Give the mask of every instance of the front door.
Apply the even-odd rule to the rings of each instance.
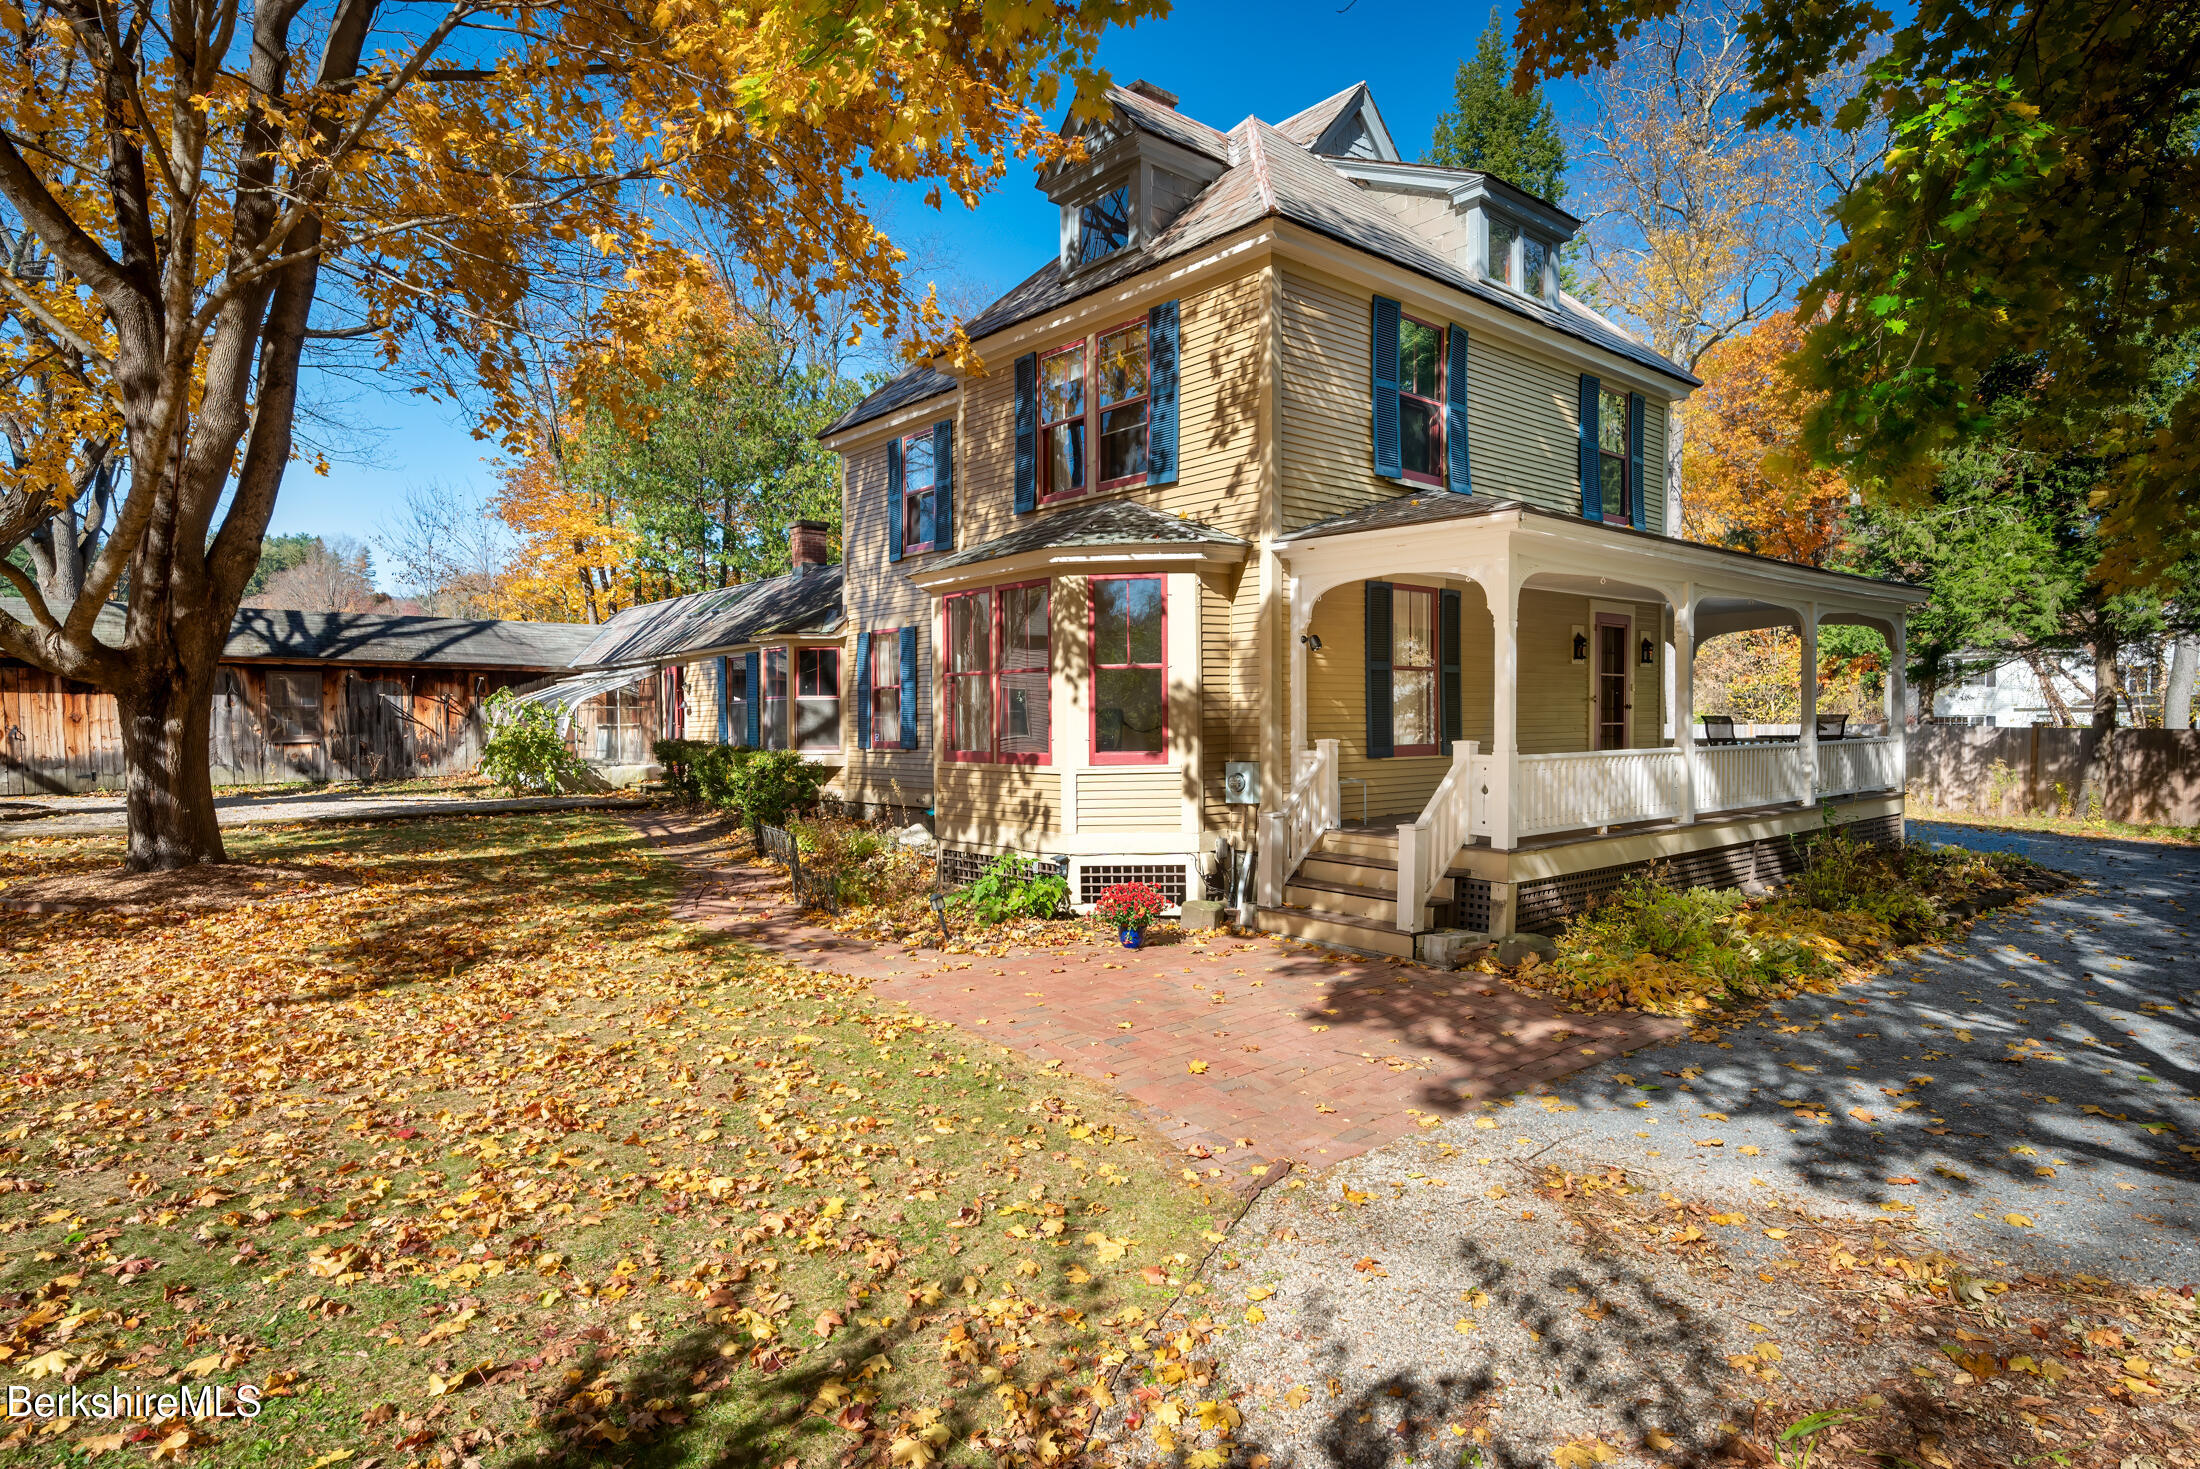
[[[1598,749],[1622,749],[1628,747],[1627,649],[1629,628],[1625,621],[1600,619],[1597,628],[1596,701],[1596,744]]]

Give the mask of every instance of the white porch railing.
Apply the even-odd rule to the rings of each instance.
[[[1797,743],[1697,746],[1694,751],[1696,808],[1699,814],[1747,808],[1804,802],[1810,799],[1806,751]]]
[[[1474,830],[1476,809],[1480,806],[1481,777],[1487,773],[1488,761],[1477,759],[1477,741],[1454,741],[1452,762],[1418,819],[1399,827],[1397,853],[1397,926],[1406,933],[1419,932],[1425,906],[1434,888]]]
[[[1282,902],[1284,886],[1314,848],[1323,833],[1340,825],[1339,742],[1334,739],[1316,740],[1314,749],[1299,752],[1296,776],[1281,809],[1268,813],[1264,822],[1261,902],[1272,907]]]
[[[1817,797],[1832,797],[1867,791],[1901,788],[1905,779],[1902,741],[1893,735],[1869,738],[1819,742],[1815,790]]]
[[[1683,767],[1678,749],[1652,748],[1520,756],[1517,761],[1519,784],[1514,796],[1519,836],[1558,831],[1678,818],[1683,806]]]

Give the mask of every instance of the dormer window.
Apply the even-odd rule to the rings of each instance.
[[[1111,255],[1125,246],[1130,239],[1131,189],[1127,184],[1110,190],[1082,207],[1079,217],[1079,232],[1076,261],[1080,265],[1090,264]]]
[[[1516,289],[1520,288],[1519,277],[1515,271],[1514,256],[1515,247],[1520,237],[1517,229],[1511,222],[1492,217],[1488,226],[1488,276],[1491,281]]]
[[[1520,288],[1530,295],[1541,297],[1545,295],[1545,281],[1548,257],[1548,246],[1541,240],[1528,236],[1523,238],[1521,255],[1523,266]]]

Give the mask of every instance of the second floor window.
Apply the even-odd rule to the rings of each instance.
[[[903,538],[905,553],[932,549],[935,533],[935,497],[936,475],[934,438],[930,430],[906,436],[903,442],[904,481],[902,511],[904,519]]]
[[[1146,323],[1137,322],[1099,336],[1096,373],[1099,420],[1099,482],[1102,489],[1145,476],[1149,412],[1149,367]]]
[[[1626,394],[1600,388],[1598,408],[1599,489],[1603,519],[1609,523],[1632,523],[1632,487],[1629,481],[1628,435],[1629,431],[1629,400]]]
[[[799,649],[796,708],[796,747],[803,750],[832,750],[840,747],[840,651],[829,648]]]
[[[1060,497],[1081,494],[1086,487],[1086,370],[1085,343],[1079,342],[1042,358],[1040,402],[1042,497]]]
[[[1084,206],[1080,212],[1077,263],[1081,265],[1092,263],[1116,252],[1128,243],[1130,228],[1130,189],[1126,186],[1111,190]]]
[[[1444,349],[1442,329],[1408,317],[1401,319],[1399,331],[1400,361],[1399,405],[1402,466],[1405,478],[1438,485],[1448,473],[1444,447]]]

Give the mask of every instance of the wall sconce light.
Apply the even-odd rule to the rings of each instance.
[[[1655,662],[1655,648],[1653,642],[1650,638],[1646,637],[1640,641],[1639,660],[1642,665],[1649,666]]]
[[[1572,633],[1572,662],[1583,663],[1587,662],[1588,642],[1585,630],[1577,626]]]
[[[1310,634],[1301,634],[1301,642],[1313,652],[1320,652],[1323,646],[1322,641],[1318,635]]]

